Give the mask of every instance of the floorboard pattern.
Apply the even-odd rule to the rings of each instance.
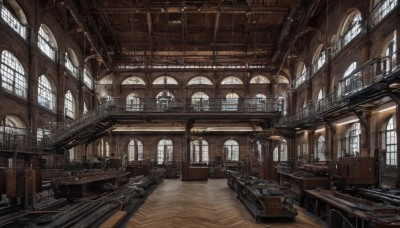
[[[210,179],[207,181],[181,181],[178,179],[166,179],[158,187],[147,199],[146,201],[128,222],[125,227],[146,228],[180,228],[184,227],[197,228],[216,228],[227,227],[231,228],[274,227],[302,227],[306,228],[315,227],[324,227],[324,225],[317,220],[311,217],[300,208],[297,207],[299,213],[295,223],[283,220],[261,223],[257,224],[249,212],[241,202],[236,198],[236,194],[228,187],[226,179]]]

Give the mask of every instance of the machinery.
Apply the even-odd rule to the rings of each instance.
[[[293,201],[291,197],[283,192],[284,188],[272,182],[267,181],[263,179],[259,179],[254,177],[248,176],[247,177],[233,171],[227,171],[228,181],[229,187],[236,192],[237,196],[243,203],[259,223],[262,219],[271,218],[288,218],[294,221],[298,211],[293,207]]]

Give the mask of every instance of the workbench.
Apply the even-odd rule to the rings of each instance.
[[[331,190],[305,190],[305,206],[307,210],[312,212],[316,216],[324,220],[332,227],[336,227],[337,225],[349,223],[356,227],[400,227],[400,208],[391,206],[380,203],[376,203],[363,199],[354,197]]]
[[[290,186],[289,191],[294,195],[294,199],[296,199],[302,206],[304,199],[304,191],[307,190],[314,190],[318,188],[321,189],[330,189],[330,179],[325,177],[311,176],[297,176],[291,173],[281,172],[283,171],[278,171],[280,181],[280,185],[286,186]]]

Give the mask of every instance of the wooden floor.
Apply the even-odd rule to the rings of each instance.
[[[178,228],[187,227],[194,228],[235,227],[239,228],[256,227],[302,227],[306,228],[313,227],[326,227],[321,223],[307,214],[301,208],[297,207],[299,213],[294,223],[289,221],[282,221],[282,220],[257,224],[249,212],[241,202],[236,198],[236,194],[228,187],[226,179],[210,179],[207,181],[181,181],[178,179],[166,179],[158,187],[147,199],[147,200],[128,222],[126,227],[145,228],[167,228]]]

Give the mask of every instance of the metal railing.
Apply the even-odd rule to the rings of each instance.
[[[100,106],[96,109],[87,113],[79,118],[69,123],[62,126],[57,126],[50,136],[50,143],[66,138],[75,132],[88,126],[98,122],[108,117],[109,115],[135,113],[196,113],[237,112],[255,113],[278,112],[283,110],[283,100],[276,98],[266,98],[232,99],[192,99],[185,101],[173,100],[175,99],[164,97],[166,98],[152,99],[138,99],[134,100],[128,99],[109,99],[100,104]]]
[[[306,108],[299,111],[293,115],[281,118],[279,122],[274,126],[279,127],[287,127],[301,123],[314,118],[330,110],[338,107],[344,104],[346,104],[349,97],[362,92],[365,89],[378,82],[387,80],[394,73],[400,71],[400,62],[397,57],[398,53],[388,56],[386,56],[381,58],[373,59],[358,68],[351,74],[340,81],[337,90],[336,90],[322,99],[316,102],[311,104]]]

